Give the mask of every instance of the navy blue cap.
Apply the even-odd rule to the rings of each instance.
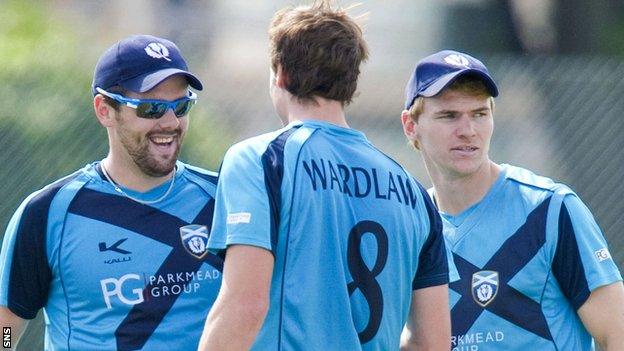
[[[149,35],[134,35],[121,40],[104,52],[96,64],[92,86],[93,95],[97,94],[96,87],[106,90],[111,87],[118,85],[133,92],[140,93],[146,92],[171,76],[177,74],[184,74],[190,86],[201,91],[203,87],[199,79],[188,71],[188,67],[177,46],[172,42],[168,40]]]
[[[487,89],[493,98],[498,96],[498,89],[496,84],[483,63],[477,59],[467,54],[451,50],[444,50],[423,58],[418,62],[414,71],[406,87],[406,96],[405,109],[408,110],[412,105],[418,96],[429,97],[435,96],[461,76],[468,74],[474,75],[482,79]]]

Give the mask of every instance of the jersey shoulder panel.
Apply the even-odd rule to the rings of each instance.
[[[0,304],[6,305],[14,314],[26,319],[31,319],[35,317],[39,309],[43,307],[47,301],[49,286],[52,276],[51,261],[52,240],[49,233],[52,222],[64,215],[55,213],[55,200],[62,196],[63,190],[80,178],[85,183],[85,174],[80,170],[57,181],[30,195],[17,210],[6,231],[3,247],[2,261],[3,265],[0,292]]]
[[[182,164],[185,169],[189,173],[206,181],[215,185],[217,184],[218,176],[217,172],[207,170],[203,168],[187,164],[180,162],[177,163]]]
[[[206,170],[202,168],[182,163],[183,162],[178,161],[178,165],[184,168],[182,173],[184,177],[205,191],[209,196],[214,198],[216,190],[218,179],[218,173]]]
[[[537,175],[531,171],[523,168],[504,164],[500,166],[506,171],[506,178],[525,185],[546,190],[554,190],[557,185],[553,180],[547,177]]]
[[[543,176],[537,175],[531,171],[523,168],[504,164],[500,165],[504,168],[506,178],[519,184],[536,189],[539,189],[551,192],[557,192],[563,195],[575,193],[566,185],[556,182],[550,178]]]
[[[209,247],[214,250],[221,250],[232,244],[244,244],[261,247],[273,251],[274,247],[279,220],[279,206],[281,202],[280,193],[284,170],[284,147],[289,136],[297,129],[299,125],[290,125],[285,128],[248,139],[234,145],[227,151],[221,168],[219,181],[217,187],[214,221],[209,242]]]
[[[258,157],[262,156],[266,151],[267,147],[276,139],[281,135],[297,125],[289,125],[289,126],[270,132],[249,138],[237,143],[230,147],[226,154],[227,155],[254,155]]]

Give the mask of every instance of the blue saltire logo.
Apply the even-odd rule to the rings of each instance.
[[[498,291],[499,281],[499,274],[495,271],[485,270],[476,272],[472,276],[472,295],[475,302],[484,308],[493,301]]]
[[[207,251],[207,244],[209,235],[207,227],[203,225],[192,224],[180,227],[180,235],[182,243],[187,252],[192,255],[198,259],[202,258],[206,255]]]

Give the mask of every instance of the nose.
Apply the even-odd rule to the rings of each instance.
[[[178,127],[180,123],[180,119],[176,116],[171,108],[169,108],[163,116],[157,120],[159,125],[162,129],[174,129]]]
[[[471,137],[475,135],[476,133],[475,125],[475,121],[473,119],[466,115],[462,115],[458,120],[457,128],[457,132],[458,136],[462,137]]]

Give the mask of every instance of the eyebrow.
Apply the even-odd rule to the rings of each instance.
[[[443,110],[433,113],[437,115],[450,114],[459,113],[459,111],[455,110]],[[468,112],[474,113],[479,112],[483,112],[488,111],[491,109],[488,107],[482,107],[470,111]]]
[[[482,112],[489,111],[490,109],[490,107],[480,107],[482,108],[475,109],[470,112]]]
[[[453,110],[443,110],[435,112],[435,114],[447,114],[456,113],[459,111]]]

